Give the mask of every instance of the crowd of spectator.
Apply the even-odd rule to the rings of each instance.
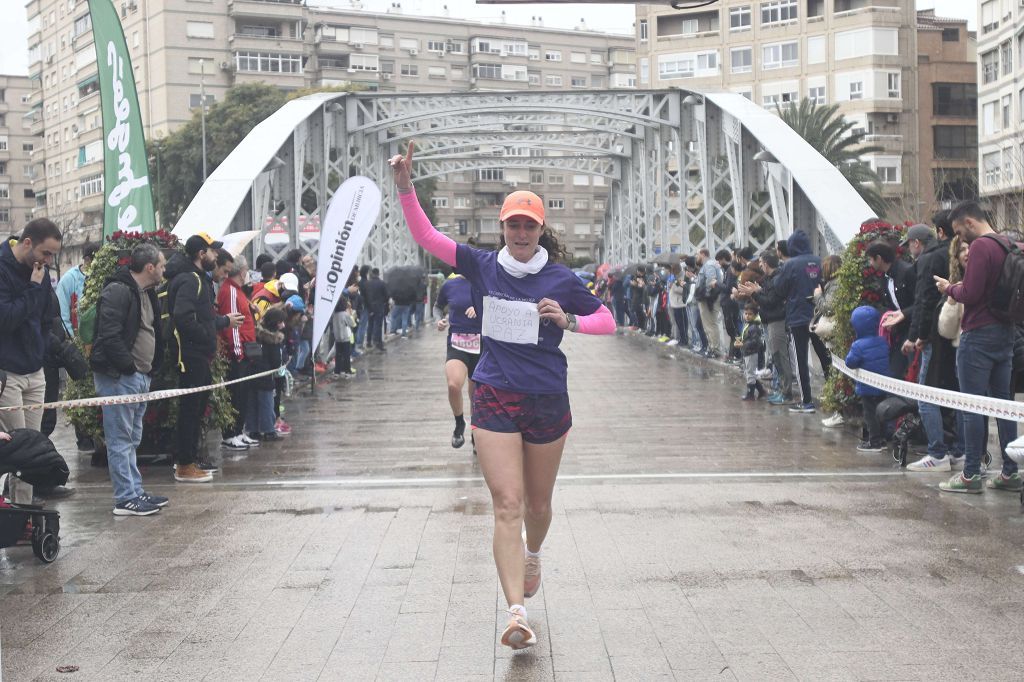
[[[833,371],[831,354],[844,358],[847,366],[931,387],[1011,400],[1017,379],[1024,371],[1024,336],[1021,325],[993,308],[1006,258],[1012,258],[1016,236],[996,234],[979,204],[967,202],[935,214],[930,223],[887,232],[886,236],[845,257],[856,259],[856,272],[880,281],[880,295],[866,291],[854,305],[843,309],[846,320],[837,320],[839,277],[844,257],[814,255],[808,235],[798,229],[786,240],[758,253],[751,247],[700,251],[663,267],[644,265],[610,273],[596,289],[612,310],[619,325],[698,355],[743,367],[745,402],[765,398],[770,405],[786,405],[792,414],[816,413],[814,386],[822,387]],[[1016,422],[998,419],[999,471],[984,482],[988,419],[980,414],[947,410],[929,402],[901,399],[859,381],[853,387],[860,409],[837,410],[822,420],[823,427],[838,428],[852,417],[860,417],[862,437],[857,450],[870,453],[888,450],[909,412],[920,421],[918,458],[907,463],[908,471],[958,471],[939,486],[943,491],[979,493],[985,488],[1020,492],[1021,484],[1016,459],[1024,459],[1024,444],[1016,444]],[[839,343],[835,330],[841,321],[853,330],[852,343]]]

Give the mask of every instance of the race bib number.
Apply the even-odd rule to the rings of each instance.
[[[482,334],[497,341],[520,344],[538,344],[540,318],[536,303],[520,301],[510,301],[487,296],[483,296]]]
[[[452,333],[450,343],[451,347],[470,354],[480,354],[481,350],[480,334]]]

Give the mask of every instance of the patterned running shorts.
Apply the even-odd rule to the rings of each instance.
[[[488,385],[478,384],[475,389],[472,401],[472,427],[484,430],[505,433],[520,433],[524,441],[533,444],[545,444],[560,439],[573,426],[568,394],[528,394],[502,390]]]

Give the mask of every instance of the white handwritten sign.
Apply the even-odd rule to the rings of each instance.
[[[539,339],[539,328],[540,318],[536,303],[504,300],[484,295],[482,330],[483,335],[498,341],[521,344],[537,344]]]

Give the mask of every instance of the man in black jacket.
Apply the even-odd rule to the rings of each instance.
[[[238,327],[244,318],[239,313],[216,315],[214,285],[207,272],[216,266],[217,252],[224,244],[205,233],[199,233],[188,238],[185,244],[185,254],[174,254],[167,265],[168,288],[167,293],[168,308],[172,321],[179,373],[179,388],[191,388],[212,384],[211,364],[217,351],[217,330],[230,326]],[[213,465],[197,462],[202,419],[208,403],[210,391],[182,395],[179,401],[175,479],[182,482],[204,482],[212,480]]]
[[[766,351],[778,377],[778,390],[770,395],[768,399],[771,404],[782,405],[793,401],[793,383],[794,377],[791,359],[789,334],[786,327],[785,300],[777,291],[777,281],[781,274],[779,259],[776,253],[770,251],[762,254],[760,260],[766,277],[761,283],[761,292],[752,298],[760,305],[760,317],[765,330]]]
[[[384,351],[383,338],[383,327],[390,296],[387,286],[381,278],[379,268],[373,268],[370,272],[370,276],[366,285],[365,304],[369,314],[368,345],[373,344],[379,351]]]
[[[149,392],[151,376],[159,370],[163,356],[163,341],[159,315],[160,307],[154,288],[162,280],[166,263],[163,254],[151,243],[142,243],[132,250],[128,267],[117,270],[104,284],[96,309],[96,333],[90,359],[97,396],[137,395]],[[104,437],[106,442],[108,469],[114,489],[114,515],[146,516],[156,513],[168,502],[167,498],[148,494],[143,487],[136,461],[138,447],[142,438],[146,402],[102,406]]]
[[[914,296],[917,284],[916,270],[914,266],[898,256],[895,248],[889,242],[877,241],[869,245],[865,252],[871,267],[886,275],[884,303],[889,311],[895,311],[897,315],[888,319],[885,323],[891,334],[890,359],[890,376],[899,379],[903,379],[909,367],[909,361],[902,348],[911,327],[914,308]]]
[[[0,399],[0,406],[38,404],[44,402],[45,382],[43,363],[52,321],[57,312],[53,295],[49,269],[61,247],[62,234],[53,222],[43,218],[31,221],[25,227],[20,237],[5,241],[0,247],[0,351],[0,368],[7,373],[8,384]],[[0,430],[9,431],[20,428],[40,429],[42,412],[37,410],[19,411],[0,412]]]

